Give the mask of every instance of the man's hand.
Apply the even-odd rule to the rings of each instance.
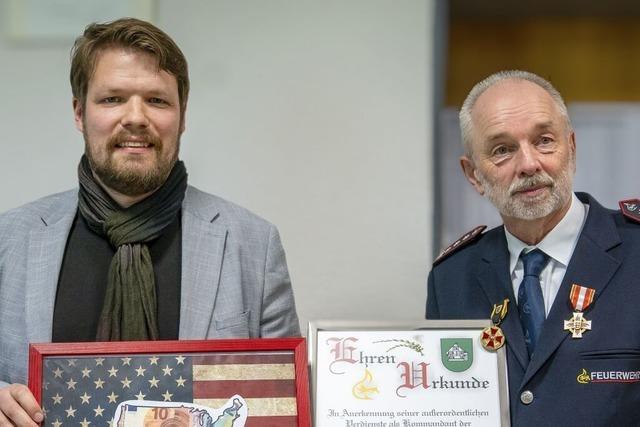
[[[38,423],[42,422],[44,418],[42,411],[33,395],[26,385],[20,384],[12,384],[0,389],[0,427],[16,426],[21,427],[37,427]]]

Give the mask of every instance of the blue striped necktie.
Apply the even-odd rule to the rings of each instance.
[[[519,313],[525,336],[525,340],[530,357],[533,353],[537,342],[545,319],[545,308],[539,276],[550,258],[538,248],[525,254],[524,251],[520,256],[523,262],[524,268],[524,276],[518,290],[518,301]]]

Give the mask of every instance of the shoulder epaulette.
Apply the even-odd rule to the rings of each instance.
[[[481,225],[476,227],[462,236],[446,248],[440,254],[433,263],[433,266],[435,266],[454,253],[463,247],[476,240],[480,237],[482,233],[487,227],[486,225]]]
[[[640,223],[640,199],[629,199],[620,201],[619,202],[619,206],[623,215],[631,220],[635,222]]]

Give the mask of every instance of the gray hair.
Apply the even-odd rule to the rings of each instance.
[[[567,131],[570,131],[572,128],[566,105],[561,95],[550,82],[539,76],[530,72],[518,70],[507,70],[494,73],[478,83],[472,88],[464,102],[459,113],[459,117],[461,134],[466,155],[471,156],[472,152],[471,147],[473,127],[471,115],[471,112],[478,98],[488,89],[494,85],[505,80],[528,81],[537,85],[546,91],[552,98],[565,122]]]

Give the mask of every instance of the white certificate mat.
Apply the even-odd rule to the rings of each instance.
[[[486,351],[480,344],[481,331],[491,323],[483,320],[448,321],[420,321],[410,324],[338,322],[311,322],[309,326],[309,341],[313,383],[314,423],[315,427],[412,427],[445,426],[468,427],[509,426],[509,419],[504,348],[497,351]]]

